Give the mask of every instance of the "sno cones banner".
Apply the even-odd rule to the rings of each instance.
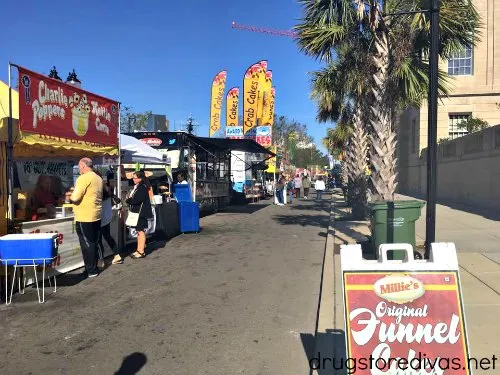
[[[257,122],[259,79],[263,70],[261,61],[250,66],[245,73],[243,84],[244,97],[243,98],[243,121],[244,133],[245,135],[256,126]]]
[[[210,116],[210,121],[209,136],[211,137],[220,129],[221,125],[221,116],[222,104],[224,96],[227,72],[223,70],[216,75],[213,80],[212,87],[211,99]]]
[[[269,102],[270,104],[270,100],[272,85],[272,71],[268,70],[265,74],[265,79],[261,88],[262,100],[261,112],[260,110],[258,119],[260,125],[267,125],[266,121],[269,116],[268,114],[270,109]]]
[[[239,91],[239,87],[232,87],[228,92],[226,98],[226,127],[233,126],[238,126],[238,111]]]

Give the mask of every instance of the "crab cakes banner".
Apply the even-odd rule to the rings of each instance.
[[[68,139],[73,141],[116,146],[118,141],[119,103],[96,95],[37,73],[19,67],[19,127],[22,132],[33,133],[56,138]]]
[[[212,137],[221,127],[221,114],[225,88],[226,82],[227,72],[224,70],[218,73],[214,78],[212,84],[211,96],[210,119],[209,136]]]
[[[264,69],[267,69],[267,60],[263,60],[254,64],[247,69],[244,76],[243,85],[243,89],[244,93],[243,98],[243,124],[245,136],[250,135],[249,133],[257,124],[259,96],[259,83],[263,74],[265,74]]]

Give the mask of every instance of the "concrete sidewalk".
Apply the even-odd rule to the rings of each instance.
[[[464,205],[448,205],[438,204],[436,207],[436,242],[454,242],[458,252],[500,253],[500,212],[485,212],[485,210],[477,211],[472,207]],[[426,207],[424,206],[419,220],[415,223],[415,227],[417,240],[417,245],[424,244],[425,239],[426,215]],[[416,199],[415,198],[398,194],[395,198],[399,200]]]
[[[500,234],[500,223],[492,219],[453,209],[449,207],[438,205],[437,212],[437,240],[445,242],[455,242],[459,256],[461,285],[469,343],[469,354],[471,358],[490,358],[494,355],[500,358],[500,294],[500,251],[496,250]],[[349,221],[345,218],[348,214],[348,210],[341,195],[334,195],[332,205],[332,217],[336,217],[329,230],[328,247],[323,270],[322,288],[317,338],[317,350],[328,357],[345,355],[344,306],[342,288],[341,260],[339,253],[340,245],[363,242],[370,233],[367,221]],[[423,209],[423,216],[416,225],[418,238],[423,239],[425,234],[425,209]],[[479,369],[473,373],[499,374],[498,368],[483,372]],[[318,374],[332,374],[332,371],[317,370]],[[399,195],[398,199],[413,199]]]

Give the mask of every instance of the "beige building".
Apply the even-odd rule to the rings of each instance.
[[[483,26],[480,39],[475,48],[468,48],[447,61],[440,61],[440,68],[449,73],[451,88],[449,98],[440,99],[438,110],[437,140],[455,139],[468,133],[456,125],[471,116],[485,120],[491,126],[500,124],[500,107],[496,107],[500,100],[500,0],[473,0],[480,15]],[[413,191],[411,185],[416,182],[409,174],[413,166],[417,165],[421,156],[421,151],[427,147],[428,108],[425,102],[421,108],[411,108],[402,113],[398,129],[399,191]]]

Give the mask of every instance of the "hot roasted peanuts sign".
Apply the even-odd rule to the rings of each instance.
[[[346,310],[347,346],[349,359],[357,361],[356,374],[366,374],[375,375],[389,374],[413,375],[470,374],[467,363],[467,347],[462,305],[457,272],[418,271],[414,272],[384,271],[365,272],[355,271],[344,271],[344,293]]]
[[[19,105],[20,127],[21,131],[70,140],[113,146],[117,145],[117,141],[119,114],[119,104],[113,101],[50,78],[19,67]]]

